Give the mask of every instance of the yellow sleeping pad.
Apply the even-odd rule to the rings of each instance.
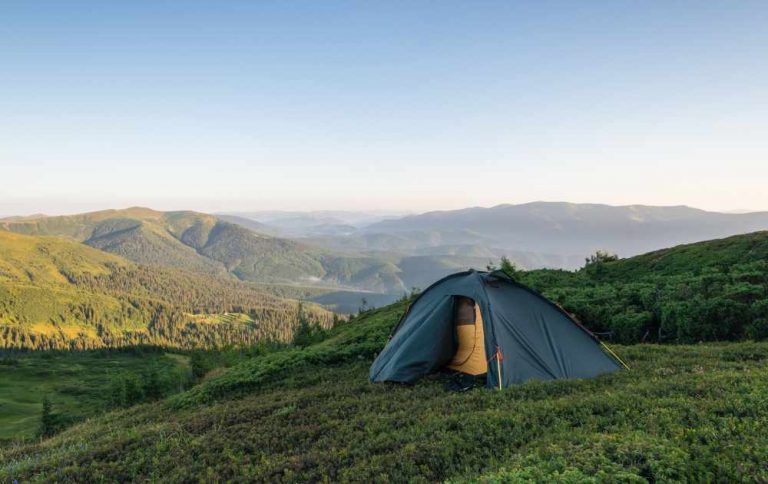
[[[487,373],[488,369],[488,363],[485,355],[484,342],[484,334],[482,318],[478,305],[474,304],[475,316],[475,320],[474,324],[457,324],[456,327],[458,339],[458,348],[453,358],[448,367],[456,371],[472,375],[477,375]]]

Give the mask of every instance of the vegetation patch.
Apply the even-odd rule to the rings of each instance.
[[[124,350],[95,350],[83,352],[49,352],[7,353],[0,357],[0,440],[31,438],[41,433],[51,434],[76,422],[114,408],[122,407],[147,400],[156,400],[188,388],[192,383],[190,358],[185,355],[171,353],[155,348],[133,348]],[[47,397],[50,406],[48,427],[40,429],[43,403]]]

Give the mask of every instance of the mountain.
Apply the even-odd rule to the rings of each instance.
[[[0,221],[0,228],[25,234],[67,236],[89,245],[143,264],[178,268],[220,276],[231,274],[243,280],[266,282],[296,282],[303,278],[322,277],[323,269],[320,263],[300,245],[291,241],[259,234],[242,226],[220,220],[214,216],[190,211],[161,212],[139,207],[122,210],[109,210],[70,216],[48,217],[18,221]]]
[[[482,269],[505,255],[522,269],[582,267],[586,256],[600,249],[628,256],[674,245],[768,228],[768,213],[724,214],[684,207],[610,206],[604,205],[537,202],[528,204],[438,212],[381,220],[383,216],[344,212],[266,212],[216,216],[188,211],[160,212],[144,208],[105,211],[61,217],[33,217],[0,220],[0,228],[26,234],[68,236],[86,244],[146,265],[177,268],[204,274],[266,284],[328,289],[321,298],[324,303],[350,311],[360,306],[363,299],[390,302],[415,287],[423,288],[432,280],[466,268]],[[273,235],[285,232],[301,235],[294,239]],[[259,216],[262,222],[249,218]]]
[[[29,235],[62,236],[68,237],[105,251],[113,253],[143,264],[178,268],[220,276],[226,275],[226,269],[222,263],[202,256],[192,247],[182,242],[179,235],[188,237],[204,227],[212,227],[215,223],[215,218],[189,212],[176,212],[167,214],[144,208],[135,207],[123,210],[107,210],[76,215],[30,218],[23,220],[0,220],[0,228]],[[188,236],[185,229],[191,229]]]
[[[251,343],[266,338],[288,340],[300,318],[323,325],[331,324],[334,315],[316,305],[279,298],[234,279],[228,280],[177,269],[139,265],[118,256],[64,238],[30,236],[0,230],[0,347],[39,349],[66,348],[88,348],[142,344],[188,347]]]
[[[379,254],[345,250],[335,250],[266,234],[270,230],[268,226],[248,219],[230,216],[223,220],[215,216],[189,211],[161,212],[145,208],[135,207],[122,210],[109,210],[69,216],[13,218],[0,220],[0,229],[32,235],[65,236],[110,253],[116,254],[138,263],[155,267],[170,267],[218,277],[234,277],[241,280],[260,283],[323,287],[345,292],[362,290],[391,295],[390,301],[412,287],[423,285],[424,277],[411,278],[415,271],[409,267],[410,260],[396,254]],[[434,267],[429,268],[429,276],[463,267],[469,259],[465,257],[451,263],[435,260]],[[477,257],[471,260],[483,266],[490,258]],[[423,268],[430,258],[423,256],[418,262]],[[323,300],[333,300],[327,294]]]
[[[430,212],[372,224],[364,228],[367,238],[395,237],[412,242],[408,250],[427,247],[439,252],[447,244],[466,244],[491,248],[495,251],[511,251],[528,252],[561,259],[561,264],[547,266],[573,268],[583,265],[583,258],[601,248],[627,257],[664,247],[761,230],[768,229],[768,212],[733,214],[710,212],[683,206],[659,207],[637,205],[621,206],[551,202],[534,202],[520,205],[500,205],[489,208],[470,208],[459,210]],[[386,245],[377,248],[385,249]]]
[[[252,223],[250,228],[221,220],[214,216],[190,211],[161,212],[139,207],[122,210],[108,210],[77,215],[0,221],[0,228],[24,234],[66,236],[102,250],[119,255],[142,264],[178,268],[218,276],[232,275],[246,281],[292,283],[320,281],[325,273],[318,252],[295,242],[254,232]]]

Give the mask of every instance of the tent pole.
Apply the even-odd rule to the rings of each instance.
[[[498,390],[502,390],[502,379],[501,360],[502,358],[500,349],[497,344],[496,353],[497,368],[498,384]]]
[[[501,370],[500,361],[497,356],[497,363],[498,383],[498,389],[501,390],[502,388],[502,383]]]

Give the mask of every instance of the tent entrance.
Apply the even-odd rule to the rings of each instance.
[[[461,296],[455,296],[452,325],[454,325],[457,342],[457,350],[447,368],[471,375],[487,374],[488,368],[484,343],[484,331],[482,317],[479,307],[473,299]]]

